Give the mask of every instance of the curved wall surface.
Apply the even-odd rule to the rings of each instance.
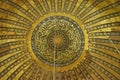
[[[120,0],[0,0],[0,80],[120,80]]]

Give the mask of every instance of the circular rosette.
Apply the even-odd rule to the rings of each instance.
[[[34,53],[37,57],[38,59],[42,61],[46,64],[53,66],[64,66],[72,63],[79,57],[83,50],[84,44],[84,36],[82,30],[78,24],[73,20],[67,17],[61,16],[51,16],[53,17],[49,17],[44,20],[38,25],[35,28],[32,35],[32,48]]]

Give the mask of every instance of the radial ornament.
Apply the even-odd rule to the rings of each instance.
[[[32,38],[31,42],[33,53],[35,53],[36,57],[38,57],[40,60],[49,65],[56,66],[62,66],[67,65],[75,61],[79,56],[82,52],[84,47],[84,36],[82,31],[79,25],[72,20],[66,17],[62,16],[53,16],[44,20],[38,25],[35,28],[32,34]]]
[[[120,0],[0,0],[0,58],[0,80],[120,80]]]

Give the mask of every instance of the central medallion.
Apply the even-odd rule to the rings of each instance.
[[[32,34],[31,40],[31,44],[33,52],[39,60],[48,65],[52,66],[56,66],[61,67],[59,66],[64,66],[68,65],[72,63],[79,58],[79,57],[82,53],[84,46],[84,36],[82,30],[78,24],[73,20],[67,17],[63,16],[52,16],[45,19],[36,26]]]
[[[62,30],[56,30],[52,32],[48,35],[47,42],[48,46],[53,50],[58,51],[66,50],[69,44],[69,40],[68,36],[66,32]]]

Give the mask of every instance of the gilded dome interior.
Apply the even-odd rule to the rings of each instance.
[[[120,0],[0,0],[0,80],[120,80]]]

